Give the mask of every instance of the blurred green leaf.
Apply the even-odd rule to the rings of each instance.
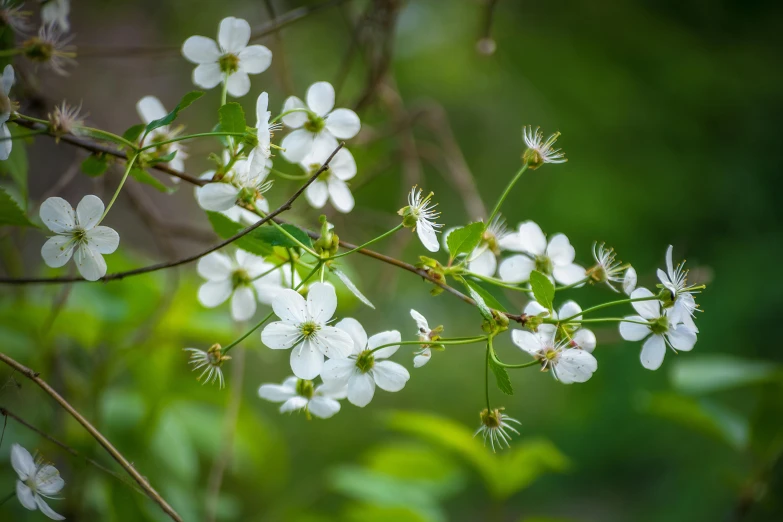
[[[24,139],[16,139],[9,156],[6,160],[0,162],[0,173],[10,176],[15,183],[21,196],[23,208],[27,208],[28,190],[28,172],[29,168],[27,152]],[[12,136],[16,136],[27,131],[15,125],[9,127],[9,131]]]
[[[195,483],[198,479],[198,455],[192,443],[190,435],[186,427],[182,422],[182,418],[175,405],[171,405],[162,411],[152,437],[151,448],[157,458],[166,469],[179,480],[188,483]]]
[[[170,152],[162,156],[151,158],[147,163],[148,166],[152,166],[154,165],[168,163],[172,161],[176,157],[178,150],[173,150]]]
[[[506,312],[506,309],[488,290],[484,288],[478,283],[469,279],[465,278],[462,281],[467,287],[480,296],[486,305],[496,310]]]
[[[272,246],[278,246],[286,248],[299,248],[298,244],[276,227],[270,226],[261,226],[250,233],[254,237],[263,241]],[[280,227],[307,247],[312,248],[312,240],[303,230],[291,224],[284,224]]]
[[[147,125],[143,124],[137,124],[130,127],[124,132],[122,136],[124,139],[134,143],[136,142],[141,134],[145,129]],[[118,143],[122,144],[121,142]]]
[[[26,226],[33,227],[37,226],[31,222],[19,206],[4,189],[0,188],[0,225]]]
[[[235,102],[228,102],[219,109],[219,118],[221,131],[230,132],[243,133],[246,129],[246,123],[244,111],[239,103]]]
[[[438,496],[443,496],[457,492],[463,482],[463,477],[458,465],[444,455],[420,444],[404,443],[395,443],[372,448],[364,458],[366,465],[370,470],[388,475],[411,483],[418,482]]]
[[[108,168],[108,159],[106,155],[101,153],[89,155],[82,163],[81,166],[82,171],[87,175],[93,177],[97,177],[105,173]]]
[[[223,239],[227,239],[235,235],[247,227],[233,221],[224,215],[217,212],[211,212],[207,211],[207,216],[215,232]],[[244,236],[234,242],[236,246],[253,254],[264,257],[274,252],[272,246],[267,243],[263,240],[256,237],[251,233]]]
[[[483,318],[489,321],[494,321],[491,310],[485,301],[483,295],[478,292],[470,282],[464,278],[460,277],[458,278],[466,288],[470,296],[475,302]]]
[[[533,294],[537,302],[551,311],[553,308],[553,302],[555,294],[555,287],[548,277],[542,273],[536,270],[533,270],[530,275],[530,283]]]
[[[176,188],[170,187],[167,186],[145,170],[140,168],[133,168],[130,173],[133,178],[141,183],[149,185],[161,192],[170,194],[176,191]]]
[[[339,270],[331,266],[329,268],[331,272],[335,274],[350,292],[365,305],[375,310],[375,307],[372,303],[356,286],[346,274]]]
[[[427,522],[439,520],[424,515],[403,507],[389,507],[361,504],[347,506],[340,520],[347,522]]]
[[[464,227],[458,228],[450,232],[447,237],[447,246],[451,257],[456,257],[461,254],[470,254],[477,247],[481,240],[484,229],[484,223],[480,222],[474,222]]]
[[[678,359],[670,370],[670,377],[674,387],[686,393],[700,394],[707,393],[768,382],[783,377],[780,367],[777,363],[765,361],[755,361],[728,355],[717,354],[713,355],[696,355]]]
[[[195,101],[204,95],[204,92],[198,91],[192,91],[185,95],[174,109],[164,117],[151,122],[146,126],[145,133],[146,134],[158,128],[171,124],[177,117],[179,113],[190,105]]]
[[[497,364],[494,352],[489,359],[489,365],[496,378],[498,388],[504,393],[508,395],[513,395],[513,389],[507,370],[503,367]]]

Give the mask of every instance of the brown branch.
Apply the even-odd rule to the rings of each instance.
[[[11,417],[17,422],[22,425],[53,443],[77,458],[81,458],[98,469],[111,475],[118,479],[124,484],[140,494],[146,494],[134,484],[128,481],[125,477],[114,471],[108,468],[91,458],[83,455],[78,451],[32,425],[11,411],[4,407],[0,406],[0,414],[6,417]]]
[[[128,473],[139,485],[144,492],[162,508],[164,512],[168,514],[170,518],[178,522],[182,522],[182,518],[177,513],[119,451],[88,421],[72,406],[40,377],[38,373],[14,360],[5,354],[0,352],[0,360],[16,370],[35,383],[57,402],[96,439],[96,440]]]
[[[339,150],[343,147],[345,143],[340,143],[319,169],[284,203],[280,207],[265,215],[262,219],[231,237],[206,250],[194,255],[176,261],[161,263],[128,271],[109,274],[97,280],[104,282],[122,279],[128,277],[143,274],[187,264],[218,250],[234,242],[272,219],[278,215],[290,209],[293,203],[320,174],[327,170],[332,159]],[[74,282],[86,282],[85,278],[73,276],[72,277],[38,278],[0,278],[0,284],[44,284]]]

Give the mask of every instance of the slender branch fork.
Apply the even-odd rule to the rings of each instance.
[[[179,522],[183,520],[180,516],[118,450],[86,419],[72,406],[40,377],[38,373],[18,362],[0,351],[0,360],[20,373],[35,383],[49,395],[92,435],[96,440],[138,484],[144,492],[166,512],[172,520]]]

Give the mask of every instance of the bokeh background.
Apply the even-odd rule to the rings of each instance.
[[[288,93],[301,96],[313,81],[328,80],[338,87],[338,106],[358,107],[364,130],[350,145],[360,168],[353,185],[358,207],[347,216],[326,210],[341,238],[360,243],[394,226],[407,189],[415,183],[435,192],[447,227],[481,217],[520,165],[522,124],[559,132],[570,162],[526,174],[502,211],[511,226],[532,218],[547,232],[565,232],[587,265],[593,241],[605,241],[636,267],[642,284],[652,285],[668,244],[675,245],[675,258],[687,258],[693,280],[710,284],[700,298],[699,341],[691,354],[668,354],[661,370],[651,373],[639,365],[639,344],[621,342],[615,329],[597,330],[599,370],[587,384],[563,386],[533,369],[512,372],[513,397],[492,389],[494,402],[523,423],[511,449],[495,455],[471,437],[483,404],[483,349],[476,345],[437,352],[399,394],[379,393],[364,410],[345,403],[337,417],[324,421],[283,414],[255,394],[261,382],[279,382],[289,374],[287,353],[270,352],[253,334],[226,368],[228,389],[198,385],[181,348],[228,342],[244,328],[231,322],[227,306],[208,311],[197,303],[195,266],[100,285],[0,287],[0,344],[2,351],[35,369],[102,430],[187,520],[324,522],[331,521],[782,521],[783,381],[778,330],[783,300],[779,263],[783,255],[779,121],[783,115],[780,2],[517,1],[347,0],[343,2],[152,0],[113,2],[81,0],[72,7],[73,42],[79,50],[78,64],[66,78],[16,62],[25,79],[17,89],[24,113],[41,116],[63,99],[82,106],[90,124],[119,133],[136,122],[135,102],[152,93],[170,108],[190,89],[191,68],[178,49],[190,34],[214,35],[223,16],[245,17],[258,32],[285,13],[313,11],[260,40],[275,52],[272,69],[252,78],[251,94],[239,100],[251,115],[257,94],[266,89],[275,115]],[[217,240],[187,185],[168,195],[135,183],[127,187],[107,222],[123,237],[120,251],[108,258],[110,272],[193,253]],[[8,452],[15,441],[57,464],[68,485],[52,507],[72,520],[167,520],[155,503],[8,418],[0,451],[0,496],[15,488]],[[416,331],[407,311],[414,307],[454,336],[475,334],[481,322],[476,310],[445,294],[434,298],[420,278],[352,256],[347,268],[377,311],[342,293],[338,316],[355,316],[372,332],[395,327],[410,339]],[[75,202],[86,192],[109,197],[122,174],[115,169],[96,179],[78,172],[85,154],[43,136],[27,146],[29,209],[34,216],[43,197],[56,194]],[[32,383],[0,367],[0,404],[75,449],[121,472],[93,440]],[[42,232],[0,230],[4,274],[56,275],[39,260]],[[220,92],[214,89],[179,118],[192,131],[214,125]],[[413,263],[425,251],[407,233],[378,247]],[[209,167],[205,156],[220,144],[203,140],[189,145],[188,173],[198,175]],[[1,520],[42,520],[40,512],[26,512],[14,498],[0,506]],[[589,288],[569,293],[585,307],[612,297],[604,288]],[[318,213],[300,201],[292,214],[301,225],[316,229]],[[293,183],[278,181],[269,196],[274,207],[295,189]],[[507,337],[497,347],[508,362],[522,359]],[[498,295],[511,310],[521,310],[524,296]],[[400,349],[398,360],[411,367],[408,350]],[[14,191],[12,178],[0,176],[0,183]],[[297,171],[279,158],[280,170]]]

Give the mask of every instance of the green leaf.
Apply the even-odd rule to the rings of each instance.
[[[140,182],[151,186],[160,192],[169,193],[173,193],[176,189],[167,186],[143,169],[137,168],[133,168],[130,173],[133,178]]]
[[[244,133],[246,129],[246,124],[244,112],[240,104],[236,102],[229,102],[221,107],[219,110],[220,129],[225,132],[231,132]]]
[[[148,161],[147,165],[151,166],[159,164],[168,163],[172,161],[175,157],[177,153],[177,150],[174,150],[163,156],[153,158]]]
[[[127,129],[123,134],[122,137],[128,141],[135,143],[138,139],[141,134],[145,129],[145,124],[136,124]]]
[[[17,186],[22,198],[25,208],[28,195],[28,161],[26,148],[23,139],[14,140],[12,149],[8,159],[4,161],[0,161],[0,173],[10,176]],[[27,131],[16,126],[10,126],[9,130],[12,136],[14,136]]]
[[[4,189],[0,188],[0,225],[28,226],[35,227],[35,226],[27,217],[16,202]]]
[[[780,365],[767,361],[755,361],[727,355],[717,355],[697,355],[676,361],[670,372],[670,377],[674,386],[685,393],[707,393],[740,387],[760,384],[783,376]]]
[[[476,282],[466,278],[462,282],[472,291],[471,296],[474,293],[478,294],[486,305],[493,309],[504,312],[507,311],[505,307],[486,289]]]
[[[82,163],[81,166],[82,171],[87,175],[93,177],[102,176],[108,168],[108,159],[106,155],[101,153],[89,155]]]
[[[299,248],[299,245],[277,228],[278,227],[265,226],[254,230],[251,234],[256,238],[261,240],[272,246],[278,246],[286,248]],[[287,231],[292,236],[307,247],[312,248],[312,240],[303,230],[291,224],[284,224],[280,226]]]
[[[223,239],[227,239],[235,235],[246,227],[233,221],[224,215],[217,212],[207,212],[208,218],[215,232]],[[269,255],[273,252],[273,247],[267,243],[253,236],[251,231],[251,234],[246,235],[237,240],[234,244],[238,247],[253,254],[263,257]]]
[[[372,303],[356,286],[345,273],[335,268],[330,266],[329,268],[331,272],[335,274],[339,278],[349,291],[363,303],[369,307],[375,310],[375,306]]]
[[[482,295],[481,295],[472,288],[465,279],[461,277],[456,278],[461,281],[466,288],[470,296],[476,303],[476,305],[484,319],[489,321],[493,321],[492,311],[486,303]]]
[[[553,308],[553,302],[555,294],[555,287],[548,277],[542,273],[534,270],[530,275],[530,283],[532,291],[537,302],[551,311]]]
[[[508,395],[513,395],[513,389],[507,370],[503,367],[497,364],[496,357],[493,351],[489,359],[489,366],[495,375],[498,388],[504,393]]]
[[[475,222],[463,227],[451,231],[447,237],[447,245],[451,257],[456,257],[461,254],[470,254],[480,243],[484,229],[484,223],[480,222]]]
[[[145,135],[155,129],[171,124],[177,117],[179,112],[190,106],[195,101],[204,95],[204,92],[200,91],[193,91],[186,94],[172,111],[164,117],[151,122],[146,126]]]

